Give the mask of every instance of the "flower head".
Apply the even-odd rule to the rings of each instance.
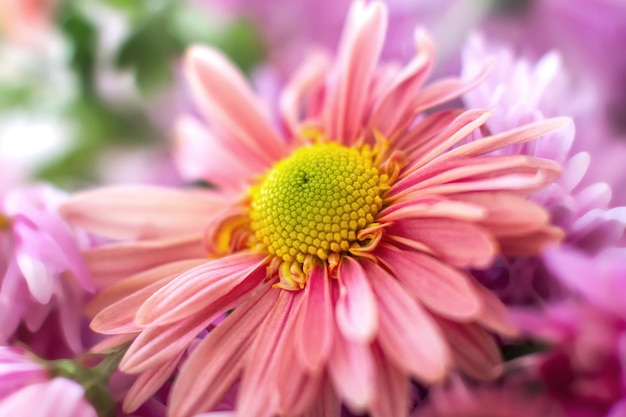
[[[422,31],[416,32],[417,55],[404,67],[377,65],[386,26],[386,8],[382,2],[356,2],[352,4],[336,61],[332,66],[326,56],[313,55],[281,95],[281,128],[276,128],[235,67],[215,50],[194,46],[186,56],[186,70],[197,101],[210,123],[210,128],[191,118],[180,120],[177,158],[184,170],[220,187],[221,191],[179,191],[151,188],[118,188],[93,191],[77,196],[63,208],[68,219],[112,238],[140,239],[97,249],[87,254],[99,282],[120,280],[96,298],[89,309],[95,316],[91,327],[132,343],[120,365],[123,372],[138,373],[154,387],[169,377],[189,343],[227,311],[235,309],[200,341],[181,368],[171,395],[171,415],[186,416],[212,409],[239,379],[237,411],[245,416],[296,415],[315,412],[338,417],[342,401],[354,412],[368,411],[374,416],[407,415],[410,378],[426,383],[442,380],[453,366],[477,378],[488,379],[498,375],[499,352],[489,330],[506,336],[516,333],[499,301],[465,272],[465,268],[489,266],[496,254],[536,254],[544,243],[560,239],[560,231],[549,224],[546,212],[525,197],[548,184],[561,172],[557,163],[529,156],[487,155],[494,150],[540,137],[570,123],[565,119],[545,120],[462,144],[463,140],[487,121],[492,113],[484,110],[423,112],[458,97],[477,81],[444,80],[422,87],[433,63],[434,47]]]
[[[58,319],[65,343],[75,352],[81,350],[80,322],[83,299],[87,292],[93,290],[90,274],[82,256],[80,237],[71,230],[58,213],[57,208],[66,197],[60,192],[48,186],[34,186],[11,190],[0,198],[0,281],[2,285],[0,292],[0,340],[6,342],[14,336],[19,325],[23,323],[30,332],[38,330],[49,316],[54,316]]]

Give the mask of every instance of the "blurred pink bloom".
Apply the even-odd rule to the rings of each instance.
[[[33,44],[40,43],[52,27],[52,22],[53,5],[51,0],[0,0],[0,33],[9,38],[20,43]]]
[[[140,375],[144,391],[127,398],[127,411],[140,404],[139,398],[167,381],[192,341],[227,310],[236,309],[202,339],[184,363],[171,391],[171,414],[181,417],[212,409],[239,379],[237,412],[244,416],[311,415],[339,416],[341,401],[355,413],[369,411],[373,417],[406,416],[410,379],[429,384],[443,379],[453,366],[478,379],[491,379],[499,373],[500,354],[490,331],[506,336],[515,335],[502,304],[464,271],[467,267],[485,268],[497,254],[536,254],[544,244],[559,240],[562,232],[549,224],[546,212],[525,197],[552,182],[561,171],[558,163],[525,155],[488,156],[495,150],[541,137],[570,124],[568,119],[543,120],[463,144],[464,138],[485,124],[493,114],[484,110],[424,112],[459,97],[479,81],[442,80],[423,87],[433,65],[434,46],[421,30],[415,34],[417,53],[405,67],[378,65],[388,18],[383,2],[353,2],[334,63],[326,55],[314,53],[279,96],[281,130],[271,125],[270,117],[234,66],[215,50],[196,46],[187,53],[186,70],[200,109],[211,123],[210,128],[188,116],[179,122],[177,158],[184,175],[217,185],[222,191],[171,190],[151,187],[117,187],[78,194],[62,208],[67,219],[105,237],[127,241],[93,250],[86,255],[98,286],[107,287],[89,306],[94,331],[114,335],[107,345],[133,340],[120,365],[121,371]]]
[[[626,409],[626,309],[623,302],[626,289],[624,278],[626,274],[626,249],[609,249],[593,257],[567,248],[557,248],[550,251],[546,256],[549,269],[564,285],[576,294],[576,298],[549,304],[541,311],[515,311],[514,317],[528,335],[551,344],[549,351],[528,362],[534,369],[548,396],[560,404],[569,416],[586,417],[615,417],[623,415]]]
[[[466,385],[457,379],[445,386],[434,387],[430,390],[426,401],[413,413],[412,417],[525,417],[529,416],[542,417],[565,417],[560,407],[546,396],[531,389],[515,386],[501,386],[497,385],[485,386],[478,386]]]
[[[51,378],[45,365],[34,360],[27,352],[20,348],[1,346],[0,351],[0,415],[7,416],[67,417],[97,417],[97,413],[84,397],[85,391],[78,383],[65,378]]]
[[[12,190],[0,197],[0,275],[2,285],[0,291],[0,339],[5,342],[11,339],[21,322],[32,332],[39,330],[50,315],[56,315],[66,344],[76,352],[82,349],[81,334],[82,302],[87,291],[93,291],[93,285],[81,251],[85,242],[79,242],[86,237],[74,233],[57,213],[57,208],[65,199],[65,195],[49,186],[42,185]],[[44,328],[42,338],[47,333]]]

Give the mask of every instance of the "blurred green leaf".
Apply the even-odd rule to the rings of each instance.
[[[59,26],[72,48],[70,64],[77,75],[84,93],[93,91],[93,83],[96,59],[97,43],[97,33],[91,22],[84,16],[76,5],[72,2],[63,2],[58,13]]]

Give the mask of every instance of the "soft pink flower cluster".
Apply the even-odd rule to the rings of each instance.
[[[288,46],[271,50],[270,64],[282,64],[304,52],[303,43],[339,44],[334,55],[318,47],[298,59],[300,65],[274,96],[263,97],[219,50],[194,45],[184,57],[184,72],[198,112],[181,115],[176,124],[173,154],[182,177],[196,185],[184,187],[126,185],[98,188],[68,196],[48,186],[17,186],[0,193],[0,415],[182,417],[332,417],[367,415],[374,417],[466,417],[481,416],[617,417],[626,414],[626,284],[626,208],[611,203],[613,178],[601,183],[593,161],[604,158],[595,148],[616,130],[605,121],[606,90],[570,68],[570,49],[547,53],[543,45],[520,57],[506,36],[496,43],[488,34],[502,32],[503,16],[453,0],[414,9],[402,2],[358,1],[331,3],[285,2],[281,20],[265,3],[234,2],[267,27],[267,40],[277,43],[285,31],[297,31]],[[466,38],[451,32],[448,44],[431,38],[410,16],[421,14],[435,34],[470,10],[463,31],[485,20],[486,34]],[[559,10],[557,0],[549,0],[550,12],[534,3],[514,21],[523,28]],[[434,59],[438,49],[448,59],[445,66],[437,70]],[[579,27],[594,28],[587,19],[567,14]],[[619,15],[623,9],[607,0],[601,6]],[[455,71],[458,77],[436,78],[433,74]]]

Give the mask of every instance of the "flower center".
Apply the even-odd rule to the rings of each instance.
[[[289,263],[295,262],[302,264],[306,258],[312,256],[324,261],[333,253],[339,254],[359,245],[358,232],[372,224],[383,204],[381,195],[386,189],[387,175],[381,174],[374,164],[372,151],[366,147],[362,149],[349,148],[331,143],[301,148],[285,159],[276,164],[260,184],[251,190],[251,225],[258,243],[270,253]]]

